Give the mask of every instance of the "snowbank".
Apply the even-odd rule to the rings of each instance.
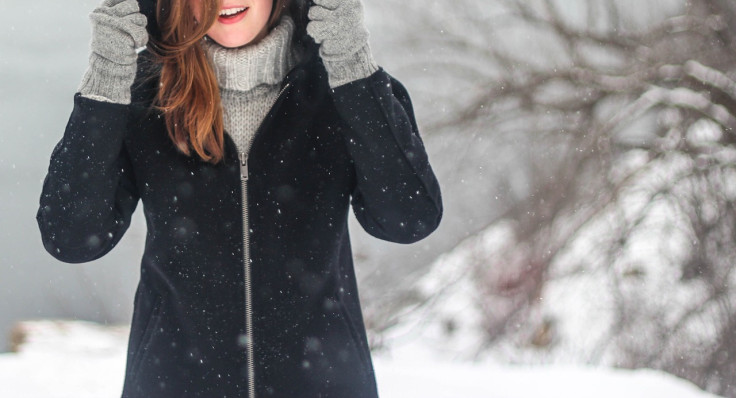
[[[425,356],[418,353],[414,358],[406,356],[392,358],[378,355],[374,358],[381,398],[421,397],[426,398],[534,398],[545,396],[573,398],[578,397],[618,398],[623,397],[711,398],[716,396],[702,392],[690,383],[659,372],[557,367],[509,367],[490,364],[457,363],[426,360]],[[26,338],[18,353],[0,354],[0,396],[6,398],[99,398],[120,396],[124,371],[127,330],[123,327],[105,327],[91,323],[75,321],[38,321],[23,323]]]

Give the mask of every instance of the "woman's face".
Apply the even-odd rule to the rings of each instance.
[[[273,6],[273,0],[222,0],[220,15],[207,33],[209,37],[223,47],[234,48],[257,42],[268,34],[268,22]],[[201,0],[189,0],[195,17],[199,22],[201,14]]]

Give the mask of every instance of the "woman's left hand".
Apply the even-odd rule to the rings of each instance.
[[[307,26],[307,33],[320,45],[319,54],[323,61],[328,74],[329,85],[333,88],[367,77],[377,71],[378,67],[372,56],[368,42],[369,33],[364,23],[363,14],[363,6],[360,0],[313,0],[314,4],[309,10],[308,15],[310,21]]]
[[[307,26],[307,32],[320,46],[320,54],[325,58],[335,59],[348,57],[354,54],[368,42],[368,32],[364,24],[363,11],[363,6],[360,0],[313,0],[314,4],[309,10],[308,15],[310,21]]]

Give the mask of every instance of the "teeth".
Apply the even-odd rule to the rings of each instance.
[[[219,15],[222,16],[229,16],[234,15],[243,11],[246,10],[247,7],[243,7],[241,8],[233,8],[222,10],[221,10]]]

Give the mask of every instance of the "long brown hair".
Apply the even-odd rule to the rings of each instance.
[[[169,137],[180,151],[190,157],[193,152],[203,160],[215,164],[219,163],[224,157],[224,127],[220,93],[215,73],[200,42],[219,16],[221,0],[201,0],[201,21],[196,22],[188,0],[158,0],[156,18],[161,37],[149,39],[149,48],[161,65],[159,86],[154,104],[164,115]],[[274,0],[273,10],[268,22],[269,30],[277,23],[283,13],[289,6],[290,0]]]

